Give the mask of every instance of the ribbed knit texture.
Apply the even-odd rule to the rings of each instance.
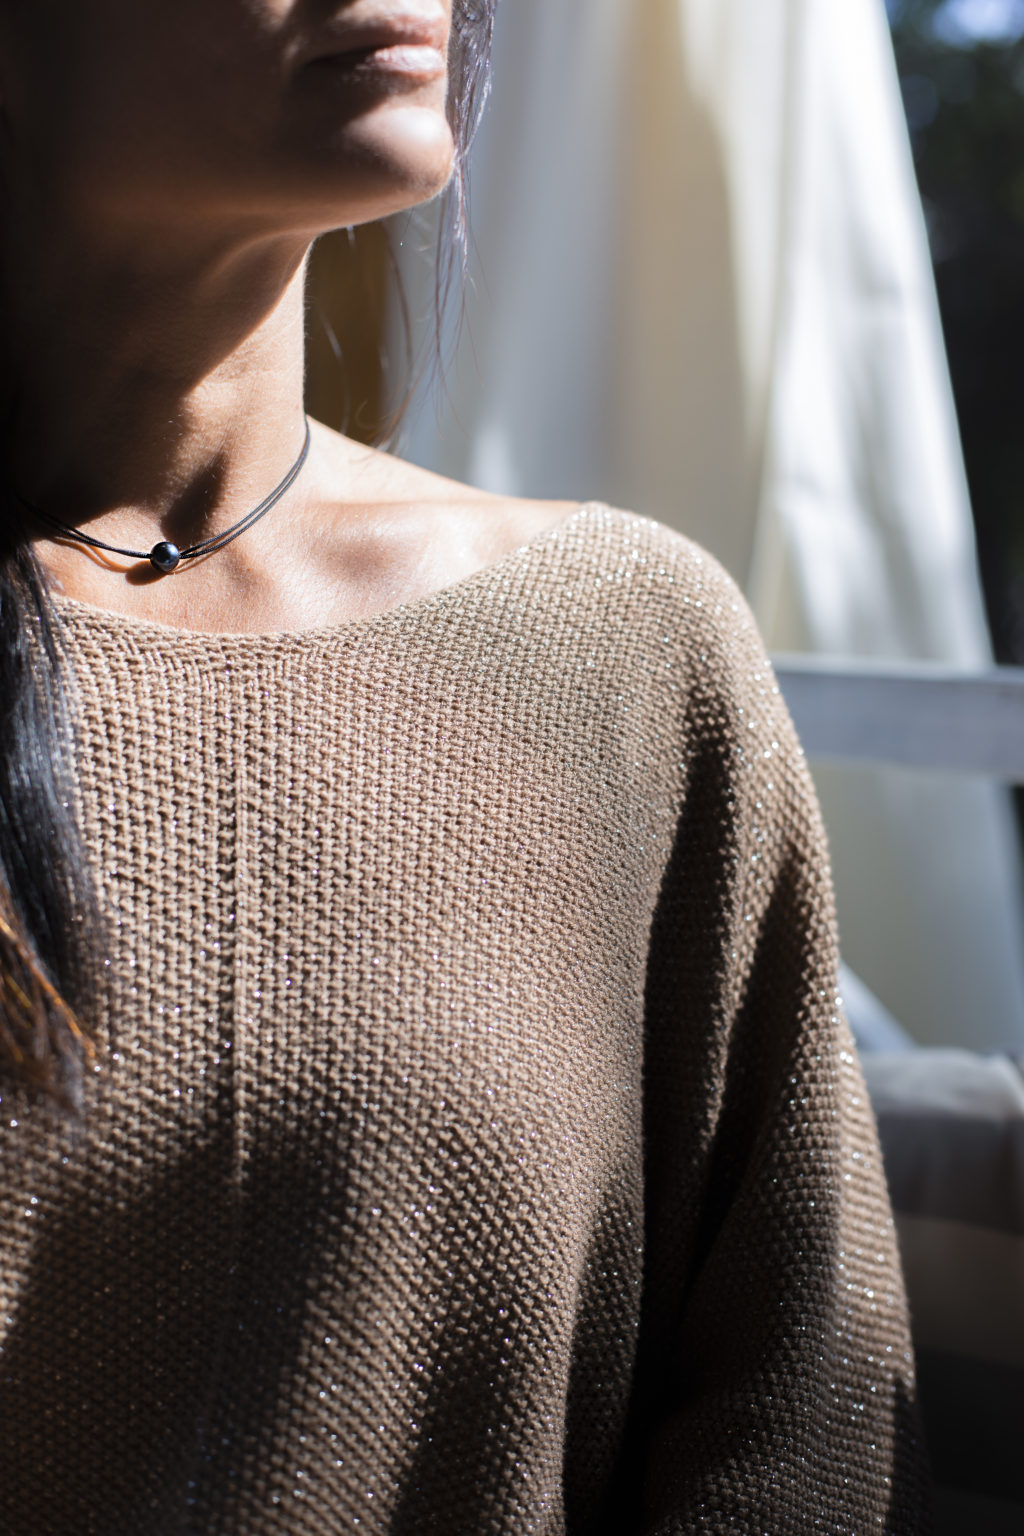
[[[81,811],[112,929],[96,1017],[107,1054],[79,1133],[7,1087],[0,1108],[0,1528],[5,1536],[559,1536],[925,1530],[905,1305],[873,1123],[836,994],[836,941],[825,843],[806,767],[743,599],[710,557],[655,524],[594,505],[454,587],[381,616],[301,634],[196,636],[61,601],[81,719]]]

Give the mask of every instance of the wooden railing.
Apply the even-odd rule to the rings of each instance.
[[[809,758],[876,763],[990,777],[1009,783],[1024,784],[1024,668],[999,667],[969,674],[926,663],[884,663],[801,655],[780,655],[773,658],[779,682]]]

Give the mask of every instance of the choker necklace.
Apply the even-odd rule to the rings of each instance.
[[[65,524],[19,496],[16,500],[35,516],[64,537],[106,552],[141,561],[148,560],[152,567],[161,574],[167,574],[175,570],[181,562],[217,552],[245,532],[276,505],[298,478],[308,456],[311,439],[310,423],[306,417],[304,442],[300,454],[278,486],[256,507],[230,528],[183,550],[170,541],[159,541],[147,552],[113,546]]]

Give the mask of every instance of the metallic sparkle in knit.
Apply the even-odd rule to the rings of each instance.
[[[109,953],[94,1005],[104,1057],[78,1134],[6,1087],[0,1108],[0,1530],[16,1536],[645,1536],[674,1532],[914,1532],[924,1529],[904,1298],[873,1123],[836,994],[836,932],[824,839],[807,769],[747,609],[728,577],[695,546],[648,521],[592,506],[458,585],[389,613],[300,635],[196,635],[61,602],[81,723],[80,808],[109,923]]]

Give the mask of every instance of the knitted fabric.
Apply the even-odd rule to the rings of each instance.
[[[94,1016],[105,1055],[78,1131],[8,1086],[0,1110],[0,1529],[8,1536],[666,1536],[670,1533],[918,1532],[925,1528],[905,1302],[873,1122],[836,994],[836,933],[825,843],[808,772],[748,611],[728,577],[694,545],[646,520],[590,505],[492,566],[437,594],[367,619],[297,634],[201,636],[58,600],[81,722],[80,809],[111,927]]]

